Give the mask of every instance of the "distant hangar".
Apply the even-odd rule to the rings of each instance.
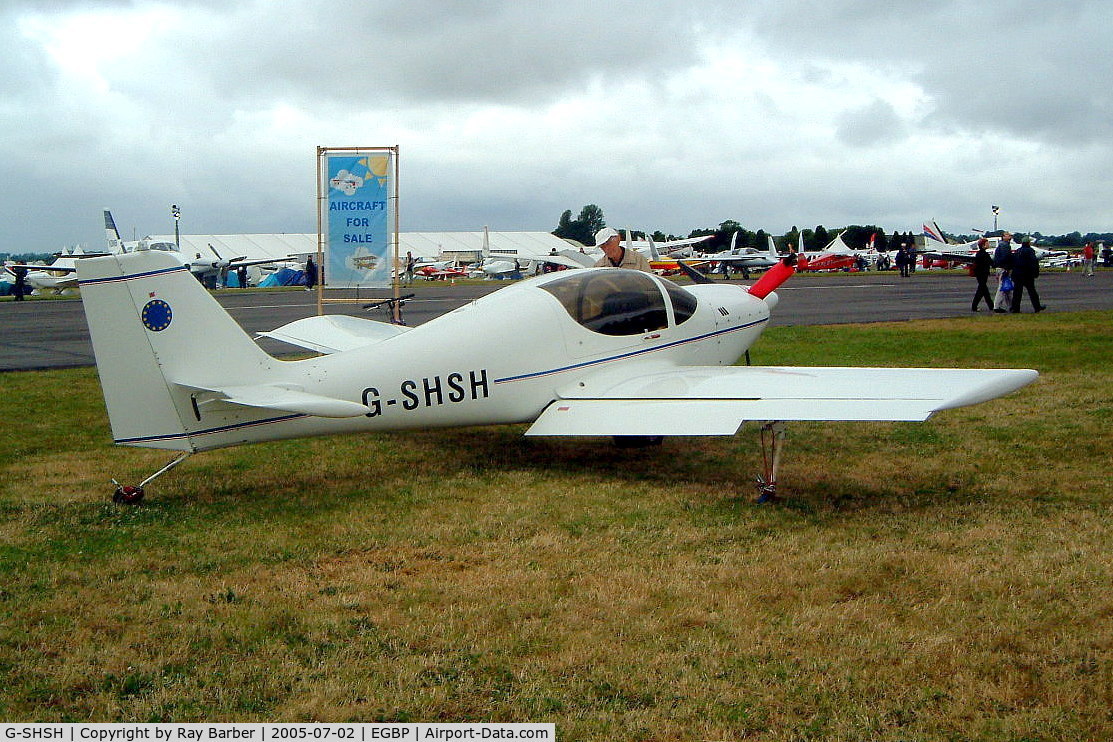
[[[243,256],[251,260],[269,258],[279,261],[291,256],[305,257],[317,252],[318,238],[316,234],[257,234],[205,235],[180,235],[180,252],[187,257],[199,255],[203,258],[226,259]],[[483,258],[484,231],[469,232],[400,232],[399,237],[399,257],[404,258],[409,251],[417,258],[473,262]],[[571,248],[576,249],[583,247],[580,243],[560,238],[546,232],[523,232],[489,231],[489,255],[495,257],[517,258],[528,260]],[[152,235],[145,239],[150,242],[174,242],[174,235]]]

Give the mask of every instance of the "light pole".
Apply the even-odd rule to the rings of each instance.
[[[171,206],[171,213],[174,220],[175,238],[175,244],[180,252],[180,245],[179,224],[181,215],[180,208],[175,204]]]

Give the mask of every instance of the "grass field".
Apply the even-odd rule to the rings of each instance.
[[[754,426],[734,438],[674,439],[647,451],[615,451],[604,441],[524,439],[518,426],[283,442],[198,455],[153,485],[142,508],[111,505],[109,477],[135,482],[167,461],[166,453],[112,447],[94,370],[0,375],[0,662],[0,721],[552,721],[566,740],[863,740],[1103,740],[1113,738],[1113,491],[1109,469],[1113,420],[1113,312],[1086,312],[853,326],[773,328],[753,350],[755,364],[1033,367],[1041,380],[1002,400],[941,414],[926,424],[792,424],[781,478],[786,502],[754,506],[751,482],[761,463]]]

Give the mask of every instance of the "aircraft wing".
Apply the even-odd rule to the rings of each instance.
[[[603,377],[562,391],[525,433],[529,435],[733,435],[745,421],[921,421],[940,410],[974,404],[1007,394],[1037,379],[1037,371],[1008,369],[929,369],[808,367],[674,367],[620,380]]]
[[[24,268],[31,272],[36,271],[48,271],[70,273],[76,272],[76,267],[70,266],[37,265],[35,264],[10,264],[4,267],[9,269],[20,268]]]
[[[715,235],[711,234],[697,237],[686,238],[656,243],[657,249],[667,251],[682,247],[696,244],[710,240]]]
[[[242,267],[248,267],[260,265],[276,264],[286,262],[297,261],[296,257],[291,256],[276,258],[262,258],[256,259],[231,261],[228,267],[231,271]]]
[[[764,253],[753,253],[752,254],[730,255],[722,257],[705,256],[708,260],[721,263],[742,264],[746,264],[767,263],[771,262]],[[686,259],[685,262],[691,262]]]
[[[971,263],[974,261],[975,253],[965,252],[957,252],[934,250],[928,250],[917,253],[917,257],[926,257],[933,260],[944,260],[956,262]]]
[[[542,256],[536,259],[542,261],[565,266],[569,268],[588,268],[593,267],[597,258],[574,250],[562,250],[556,255],[550,255]]]
[[[320,353],[329,354],[374,344],[407,331],[411,328],[345,315],[323,315],[304,318],[287,324],[268,332],[262,332],[257,336],[271,338]]]

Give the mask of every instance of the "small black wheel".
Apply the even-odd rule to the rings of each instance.
[[[114,503],[119,504],[132,505],[139,504],[142,500],[145,494],[142,487],[124,486],[118,486],[116,489],[112,499]]]

